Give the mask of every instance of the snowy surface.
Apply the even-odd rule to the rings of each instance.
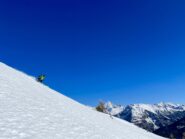
[[[162,139],[162,137],[155,135],[137,127],[125,121],[115,118],[111,120],[110,116],[96,111],[77,102],[37,82],[31,77],[21,72],[15,70],[9,67],[2,63],[0,63],[0,139]]]

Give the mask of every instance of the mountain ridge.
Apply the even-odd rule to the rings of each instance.
[[[108,103],[105,103],[105,108],[107,108],[108,107],[107,105],[109,104],[109,109],[106,109],[110,112],[109,113],[115,116],[128,121],[135,124],[136,125],[145,129],[152,132],[156,130],[161,127],[169,125],[179,120],[184,117],[185,117],[185,105],[181,104],[165,103],[164,102],[156,104],[133,104],[125,106],[117,105],[115,105],[110,102]],[[121,110],[115,114],[115,109],[121,109],[119,108],[124,108]]]

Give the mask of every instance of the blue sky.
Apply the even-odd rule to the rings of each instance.
[[[161,0],[150,1],[146,0],[127,0],[105,1],[100,0],[86,1],[63,0],[57,1],[24,0],[16,1],[2,0],[0,3],[0,60],[7,64],[23,71],[31,75],[36,76],[42,73],[47,75],[45,84],[82,103],[89,105],[96,105],[99,100],[110,100],[118,104],[143,103],[155,103],[163,101],[165,102],[184,103],[185,95],[185,12],[185,0],[176,1],[168,0],[161,1]]]

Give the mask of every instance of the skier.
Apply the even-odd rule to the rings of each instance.
[[[44,81],[45,77],[45,75],[40,75],[39,77],[38,75],[37,81],[41,82],[42,83]]]

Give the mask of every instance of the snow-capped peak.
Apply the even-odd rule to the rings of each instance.
[[[118,105],[113,104],[112,102],[108,101],[108,102],[104,104],[104,106],[107,112],[112,115],[116,115],[120,113],[124,110],[124,106]]]

